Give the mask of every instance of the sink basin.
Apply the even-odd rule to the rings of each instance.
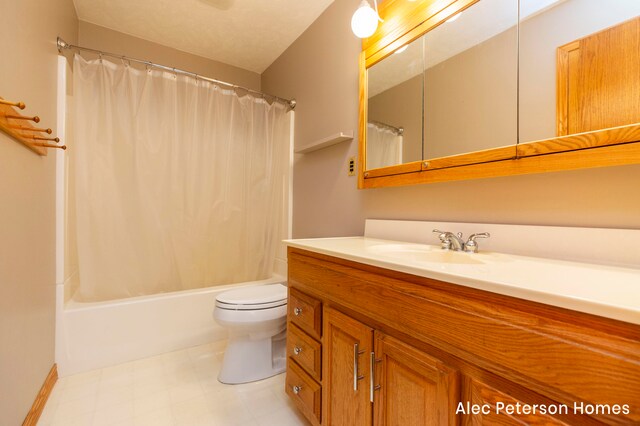
[[[372,246],[367,249],[373,253],[387,256],[398,259],[402,259],[419,262],[458,264],[484,264],[484,262],[475,254],[443,250],[439,248],[430,246],[423,246],[411,244],[382,244]]]

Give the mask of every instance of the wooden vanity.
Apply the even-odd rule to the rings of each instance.
[[[457,425],[640,424],[640,326],[634,324],[382,268],[297,248],[288,247],[289,285],[286,392],[313,425]]]

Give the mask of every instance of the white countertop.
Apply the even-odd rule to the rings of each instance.
[[[435,246],[363,237],[338,238],[298,239],[284,241],[288,246],[388,269],[496,293],[623,321],[640,325],[640,269],[625,268],[521,256],[481,251],[475,254],[452,253],[461,263],[445,263],[426,260],[429,256],[421,256],[426,252],[435,252],[436,257],[442,255],[441,249]],[[396,253],[394,247],[400,249]]]

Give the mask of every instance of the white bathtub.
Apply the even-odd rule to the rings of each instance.
[[[56,359],[60,376],[74,374],[202,344],[217,342],[223,344],[227,337],[225,329],[216,324],[212,316],[216,295],[223,291],[242,286],[286,282],[283,276],[275,275],[266,280],[146,296],[92,303],[64,302],[64,285],[57,285]]]

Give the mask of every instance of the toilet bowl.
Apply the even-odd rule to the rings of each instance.
[[[228,330],[229,337],[218,379],[221,383],[232,384],[245,383],[260,380],[283,372],[285,368],[287,295],[287,287],[281,284],[271,284],[245,287],[221,293],[217,296],[213,315],[216,322]]]

